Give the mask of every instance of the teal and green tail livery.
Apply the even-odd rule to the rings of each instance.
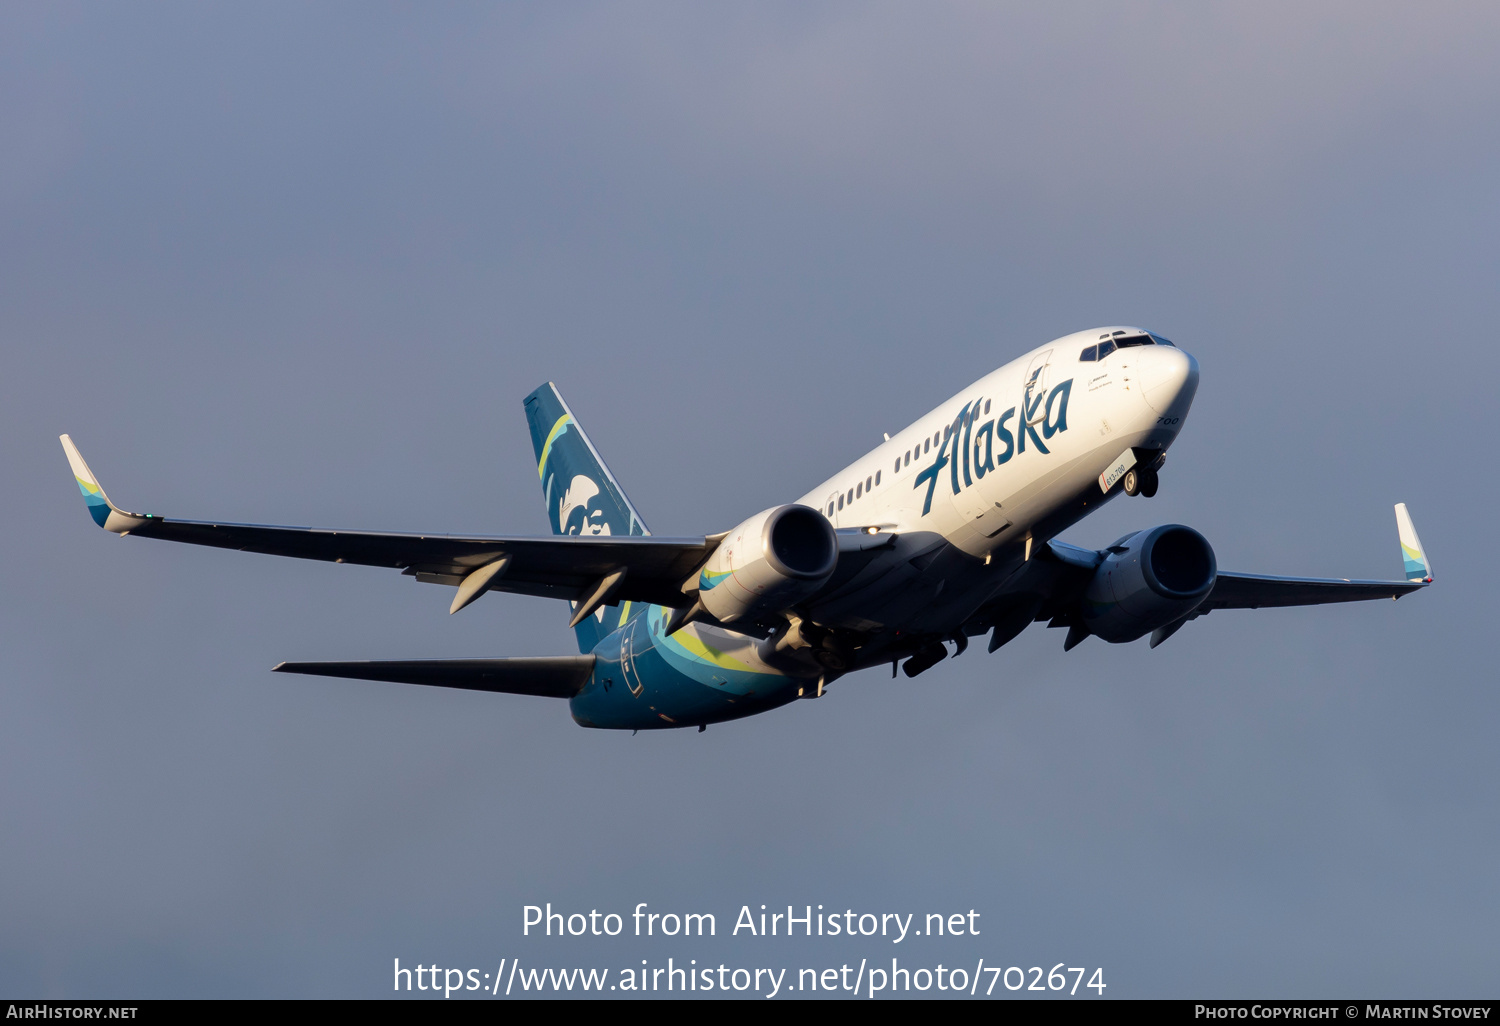
[[[524,403],[549,523],[555,535],[646,535],[650,533],[556,388],[550,381],[527,396]],[[620,607],[604,607],[575,627],[581,651],[588,652],[603,638],[627,620],[633,608],[627,603]],[[633,610],[640,612],[646,607],[636,605]]]
[[[1420,542],[1405,503],[1395,505],[1399,537],[1403,558],[1406,579],[1409,581],[1429,583],[1433,578],[1431,567]]]

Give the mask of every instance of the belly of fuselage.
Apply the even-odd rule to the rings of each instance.
[[[635,730],[672,728],[728,721],[759,713],[797,699],[808,684],[765,667],[754,655],[755,639],[721,629],[692,624],[668,638],[662,632],[668,615],[662,607],[654,606],[603,640],[595,647],[596,665],[589,683],[569,702],[573,717],[581,726]]]

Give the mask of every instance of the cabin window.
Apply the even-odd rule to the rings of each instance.
[[[830,518],[833,515],[835,508],[834,502],[830,501],[828,508],[827,514]]]
[[[837,508],[841,510],[844,508],[845,502],[844,497],[841,493],[837,500]]]
[[[875,485],[879,486],[881,479],[881,472],[877,471],[874,481]]]
[[[903,465],[909,465],[911,454],[909,450],[905,455]]]
[[[854,500],[855,496],[855,491],[851,489],[847,494],[847,500],[851,505]]]
[[[893,469],[893,473],[899,471],[901,467],[901,457],[896,457]]]
[[[987,399],[986,398],[984,406],[984,415],[988,415],[990,411],[991,400]]]
[[[863,483],[857,483],[855,493],[855,497],[858,498],[862,496],[863,492]]]
[[[924,439],[924,443],[922,449],[924,453],[930,449],[931,441]]]

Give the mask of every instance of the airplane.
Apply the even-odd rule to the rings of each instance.
[[[418,581],[454,587],[450,615],[495,591],[567,600],[580,654],[553,657],[280,663],[274,671],[568,699],[572,717],[580,726],[629,730],[699,728],[821,696],[841,676],[889,664],[913,678],[988,633],[991,654],[1038,621],[1065,630],[1065,652],[1092,636],[1116,645],[1146,638],[1154,649],[1195,618],[1221,610],[1397,598],[1432,584],[1432,571],[1404,503],[1395,506],[1406,579],[1386,581],[1284,577],[1219,571],[1209,541],[1187,525],[1165,524],[1128,534],[1099,551],[1060,542],[1057,535],[1118,496],[1154,497],[1167,452],[1184,426],[1201,377],[1197,360],[1158,333],[1113,325],[1059,337],[984,376],[798,499],[757,513],[728,531],[692,538],[654,537],[555,386],[545,383],[523,400],[552,537],[472,537],[381,533],[178,520],[123,511],[110,502],[68,434],[60,439],[95,523],[113,533],[310,559],[395,568]]]

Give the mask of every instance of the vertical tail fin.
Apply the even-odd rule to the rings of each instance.
[[[1431,567],[1420,542],[1405,503],[1395,505],[1399,539],[1402,551],[1406,579],[1412,581],[1431,582],[1433,578]]]
[[[646,535],[650,532],[551,381],[529,394],[524,402],[548,518],[555,535]],[[620,607],[604,607],[575,627],[581,651],[587,653],[603,638],[632,615],[629,602]]]

